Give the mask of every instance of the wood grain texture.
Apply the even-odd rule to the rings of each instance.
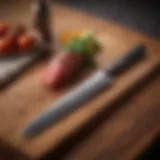
[[[124,54],[128,50],[138,43],[143,43],[147,46],[145,59],[127,72],[114,81],[114,85],[110,89],[105,91],[66,118],[61,120],[55,125],[34,139],[28,140],[23,139],[20,134],[24,126],[48,107],[52,103],[62,96],[71,88],[77,85],[78,83],[91,74],[91,72],[87,72],[81,75],[79,81],[75,82],[74,84],[56,92],[54,91],[48,90],[41,85],[41,74],[46,63],[47,62],[41,62],[31,69],[29,70],[7,90],[0,93],[0,138],[12,147],[17,149],[26,155],[31,158],[37,158],[42,156],[52,148],[55,148],[58,144],[64,140],[72,133],[80,128],[95,115],[99,112],[108,107],[109,108],[111,103],[124,93],[129,88],[139,81],[147,74],[152,71],[159,62],[159,57],[160,49],[159,42],[151,39],[145,35],[141,35],[116,24],[111,24],[92,16],[66,7],[55,5],[53,18],[55,22],[55,33],[57,34],[66,29],[89,29],[95,33],[101,42],[103,47],[101,52],[97,57],[98,68],[102,68],[112,63],[117,58]],[[17,14],[24,14],[24,18],[26,14],[25,4],[21,8]],[[108,104],[105,107],[104,104]]]

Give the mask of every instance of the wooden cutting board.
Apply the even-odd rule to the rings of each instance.
[[[108,89],[76,111],[64,119],[63,119],[40,135],[33,139],[27,140],[23,139],[20,134],[25,125],[46,109],[47,109],[50,104],[55,102],[69,90],[88,77],[92,73],[89,71],[81,75],[78,81],[59,91],[54,91],[48,90],[41,85],[41,74],[45,65],[48,62],[42,62],[30,69],[6,90],[0,93],[0,138],[14,148],[23,153],[30,158],[38,158],[42,156],[52,148],[54,148],[71,134],[79,129],[95,115],[107,107],[109,108],[111,103],[119,97],[123,95],[128,89],[134,85],[144,77],[154,70],[154,69],[159,63],[159,57],[160,49],[159,42],[148,37],[125,28],[119,25],[106,22],[103,20],[67,7],[56,5],[53,7],[54,13],[53,17],[55,22],[55,32],[58,33],[66,29],[89,29],[95,33],[101,42],[103,47],[101,52],[97,57],[98,68],[102,68],[112,63],[116,59],[123,55],[127,51],[139,43],[144,43],[146,46],[146,57],[142,62],[137,64],[131,69],[115,80],[113,86]],[[26,12],[22,8],[17,13],[26,16]]]

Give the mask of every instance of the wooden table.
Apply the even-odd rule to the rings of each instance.
[[[156,75],[158,66],[160,61],[160,42],[144,35],[125,28],[117,24],[110,23],[88,14],[79,12],[67,7],[55,5],[54,10],[55,32],[58,33],[66,29],[71,28],[75,29],[88,28],[96,34],[103,46],[101,53],[97,57],[98,68],[102,68],[111,63],[117,58],[124,54],[128,50],[138,43],[144,43],[146,46],[146,58],[114,81],[114,85],[105,91],[78,110],[68,116],[34,139],[26,140],[21,137],[20,134],[25,125],[46,109],[48,105],[62,96],[71,88],[77,85],[81,81],[91,74],[91,72],[87,72],[81,75],[79,81],[57,92],[47,90],[40,84],[40,79],[43,68],[46,62],[42,62],[36,65],[31,69],[26,72],[6,90],[0,93],[0,139],[11,148],[20,154],[29,159],[38,159],[44,156],[53,148],[52,153],[55,159],[59,159],[63,155],[68,159],[92,159],[97,158],[106,159],[106,157],[110,157],[115,160],[117,157],[123,159],[137,155],[140,151],[144,149],[160,130],[159,124],[160,120],[158,115],[160,112],[159,106],[160,102],[157,97],[160,92],[159,80]],[[21,1],[18,7],[17,14],[22,15],[24,20],[27,15],[26,6],[30,1]],[[14,1],[8,1],[13,5]],[[11,7],[9,12],[13,13]],[[79,145],[76,143],[83,142]],[[85,141],[82,141],[86,137]],[[126,103],[121,103],[127,101]]]

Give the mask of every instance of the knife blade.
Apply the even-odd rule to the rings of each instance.
[[[67,94],[54,104],[50,106],[50,107],[34,120],[29,123],[24,129],[22,133],[23,137],[31,137],[35,136],[39,134],[43,131],[48,128],[55,123],[60,119],[65,116],[77,109],[81,106],[86,102],[90,100],[101,92],[112,83],[114,77],[118,75],[123,71],[128,68],[141,59],[144,55],[144,47],[143,45],[139,45],[134,48],[127,54],[122,57],[113,63],[108,67],[107,67],[103,70],[98,71],[88,79],[83,82],[77,87],[67,93]]]

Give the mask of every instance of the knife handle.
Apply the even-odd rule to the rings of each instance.
[[[106,73],[113,77],[118,75],[126,69],[130,67],[139,60],[144,57],[144,53],[145,49],[144,45],[139,45],[137,46],[130,51],[126,55],[122,57],[107,68]]]
[[[51,3],[50,0],[35,0],[34,4],[33,5],[33,25],[37,30],[40,34],[42,38],[42,40],[48,44],[52,43],[52,18],[51,20],[52,12],[52,4],[49,3]]]

